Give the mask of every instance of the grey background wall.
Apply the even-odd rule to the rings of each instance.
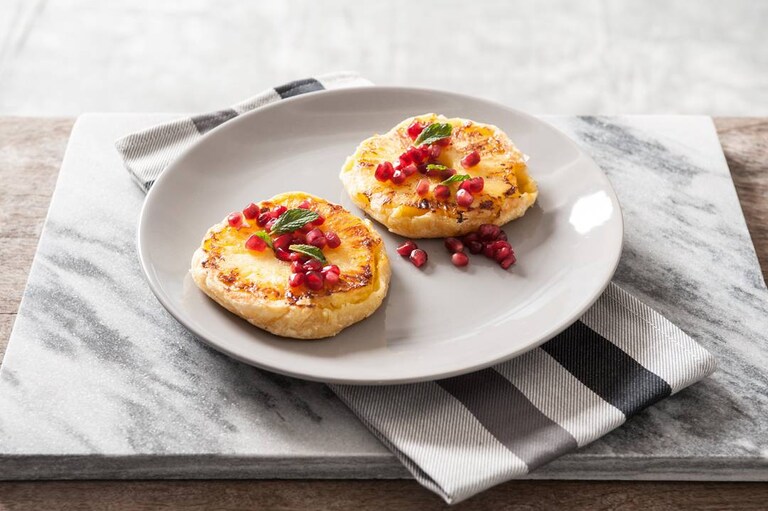
[[[199,0],[0,0],[0,114],[68,115],[88,111],[198,111],[228,105],[266,87],[292,79],[335,70],[357,70],[377,83],[436,87],[484,96],[536,113],[699,113],[717,115],[768,115],[768,2],[757,0],[640,1],[618,0],[464,0],[419,1],[315,0],[227,1]]]

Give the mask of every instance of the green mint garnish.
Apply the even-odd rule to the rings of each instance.
[[[272,241],[271,237],[267,233],[263,231],[260,231],[255,233],[255,235],[262,239],[262,240],[266,242],[270,249],[274,250],[273,242]]]
[[[325,256],[319,248],[312,245],[302,244],[289,245],[289,250],[291,251],[300,253],[318,260],[324,264],[327,262]]]
[[[448,123],[433,123],[426,127],[417,138],[414,143],[415,146],[431,144],[440,140],[451,136],[452,130],[452,125]]]
[[[303,227],[308,223],[318,220],[319,216],[314,210],[300,209],[291,209],[284,212],[276,221],[272,227],[270,233],[278,235],[292,232]]]
[[[446,170],[449,168],[447,166],[438,164],[428,164],[427,166],[427,170],[436,170],[441,171]]]
[[[455,174],[444,180],[444,181],[440,184],[447,185],[454,183],[461,182],[471,179],[470,175],[464,174]]]

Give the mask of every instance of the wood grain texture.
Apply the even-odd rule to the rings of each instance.
[[[301,481],[90,481],[0,482],[0,511],[51,510],[148,510],[269,509],[296,510],[317,509],[362,511],[371,509],[428,510],[447,508],[440,499],[411,480],[349,481],[325,480]],[[0,357],[4,351],[34,253],[73,119],[14,118],[0,118],[0,262]],[[646,511],[681,509],[716,510],[740,510],[765,509],[768,501],[768,483],[550,481],[512,481],[489,490],[453,508],[461,510],[501,509],[506,510],[567,509],[580,510],[639,509]],[[764,275],[768,277],[768,119],[720,118],[715,121]]]

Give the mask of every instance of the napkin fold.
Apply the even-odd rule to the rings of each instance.
[[[439,494],[447,503],[456,503],[497,484],[525,474],[563,454],[590,443],[624,423],[633,414],[713,373],[716,363],[711,354],[673,324],[612,282],[593,306],[574,324],[540,347],[504,363],[469,374],[431,382],[391,386],[330,385],[334,392],[389,449],[393,452],[421,484]],[[250,110],[303,93],[372,84],[349,71],[300,80],[271,89],[227,109],[183,118],[128,135],[115,143],[130,174],[146,192],[170,162],[210,130]]]

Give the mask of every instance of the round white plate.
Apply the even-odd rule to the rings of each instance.
[[[410,88],[368,87],[314,93],[291,98],[237,117],[212,131],[167,168],[148,193],[139,222],[138,245],[140,259],[151,289],[169,312],[202,340],[234,358],[265,369],[305,379],[352,384],[394,384],[441,378],[469,372],[512,358],[543,343],[571,324],[597,299],[613,275],[621,252],[623,229],[619,204],[607,179],[597,165],[566,136],[541,120],[496,103],[452,93]],[[385,240],[393,271],[389,295],[376,314],[327,340],[301,341],[274,337],[221,308],[196,287],[188,273],[191,257],[208,228],[234,210],[284,191],[300,190],[321,196],[363,217],[364,213],[351,204],[338,178],[340,167],[361,141],[375,133],[383,133],[406,117],[431,112],[498,125],[529,158],[530,173],[541,189],[537,204],[522,218],[504,226],[519,260],[508,272],[481,256],[473,256],[466,270],[453,267],[440,240],[418,242],[429,254],[429,263],[419,271],[394,251],[402,239],[373,222]]]

